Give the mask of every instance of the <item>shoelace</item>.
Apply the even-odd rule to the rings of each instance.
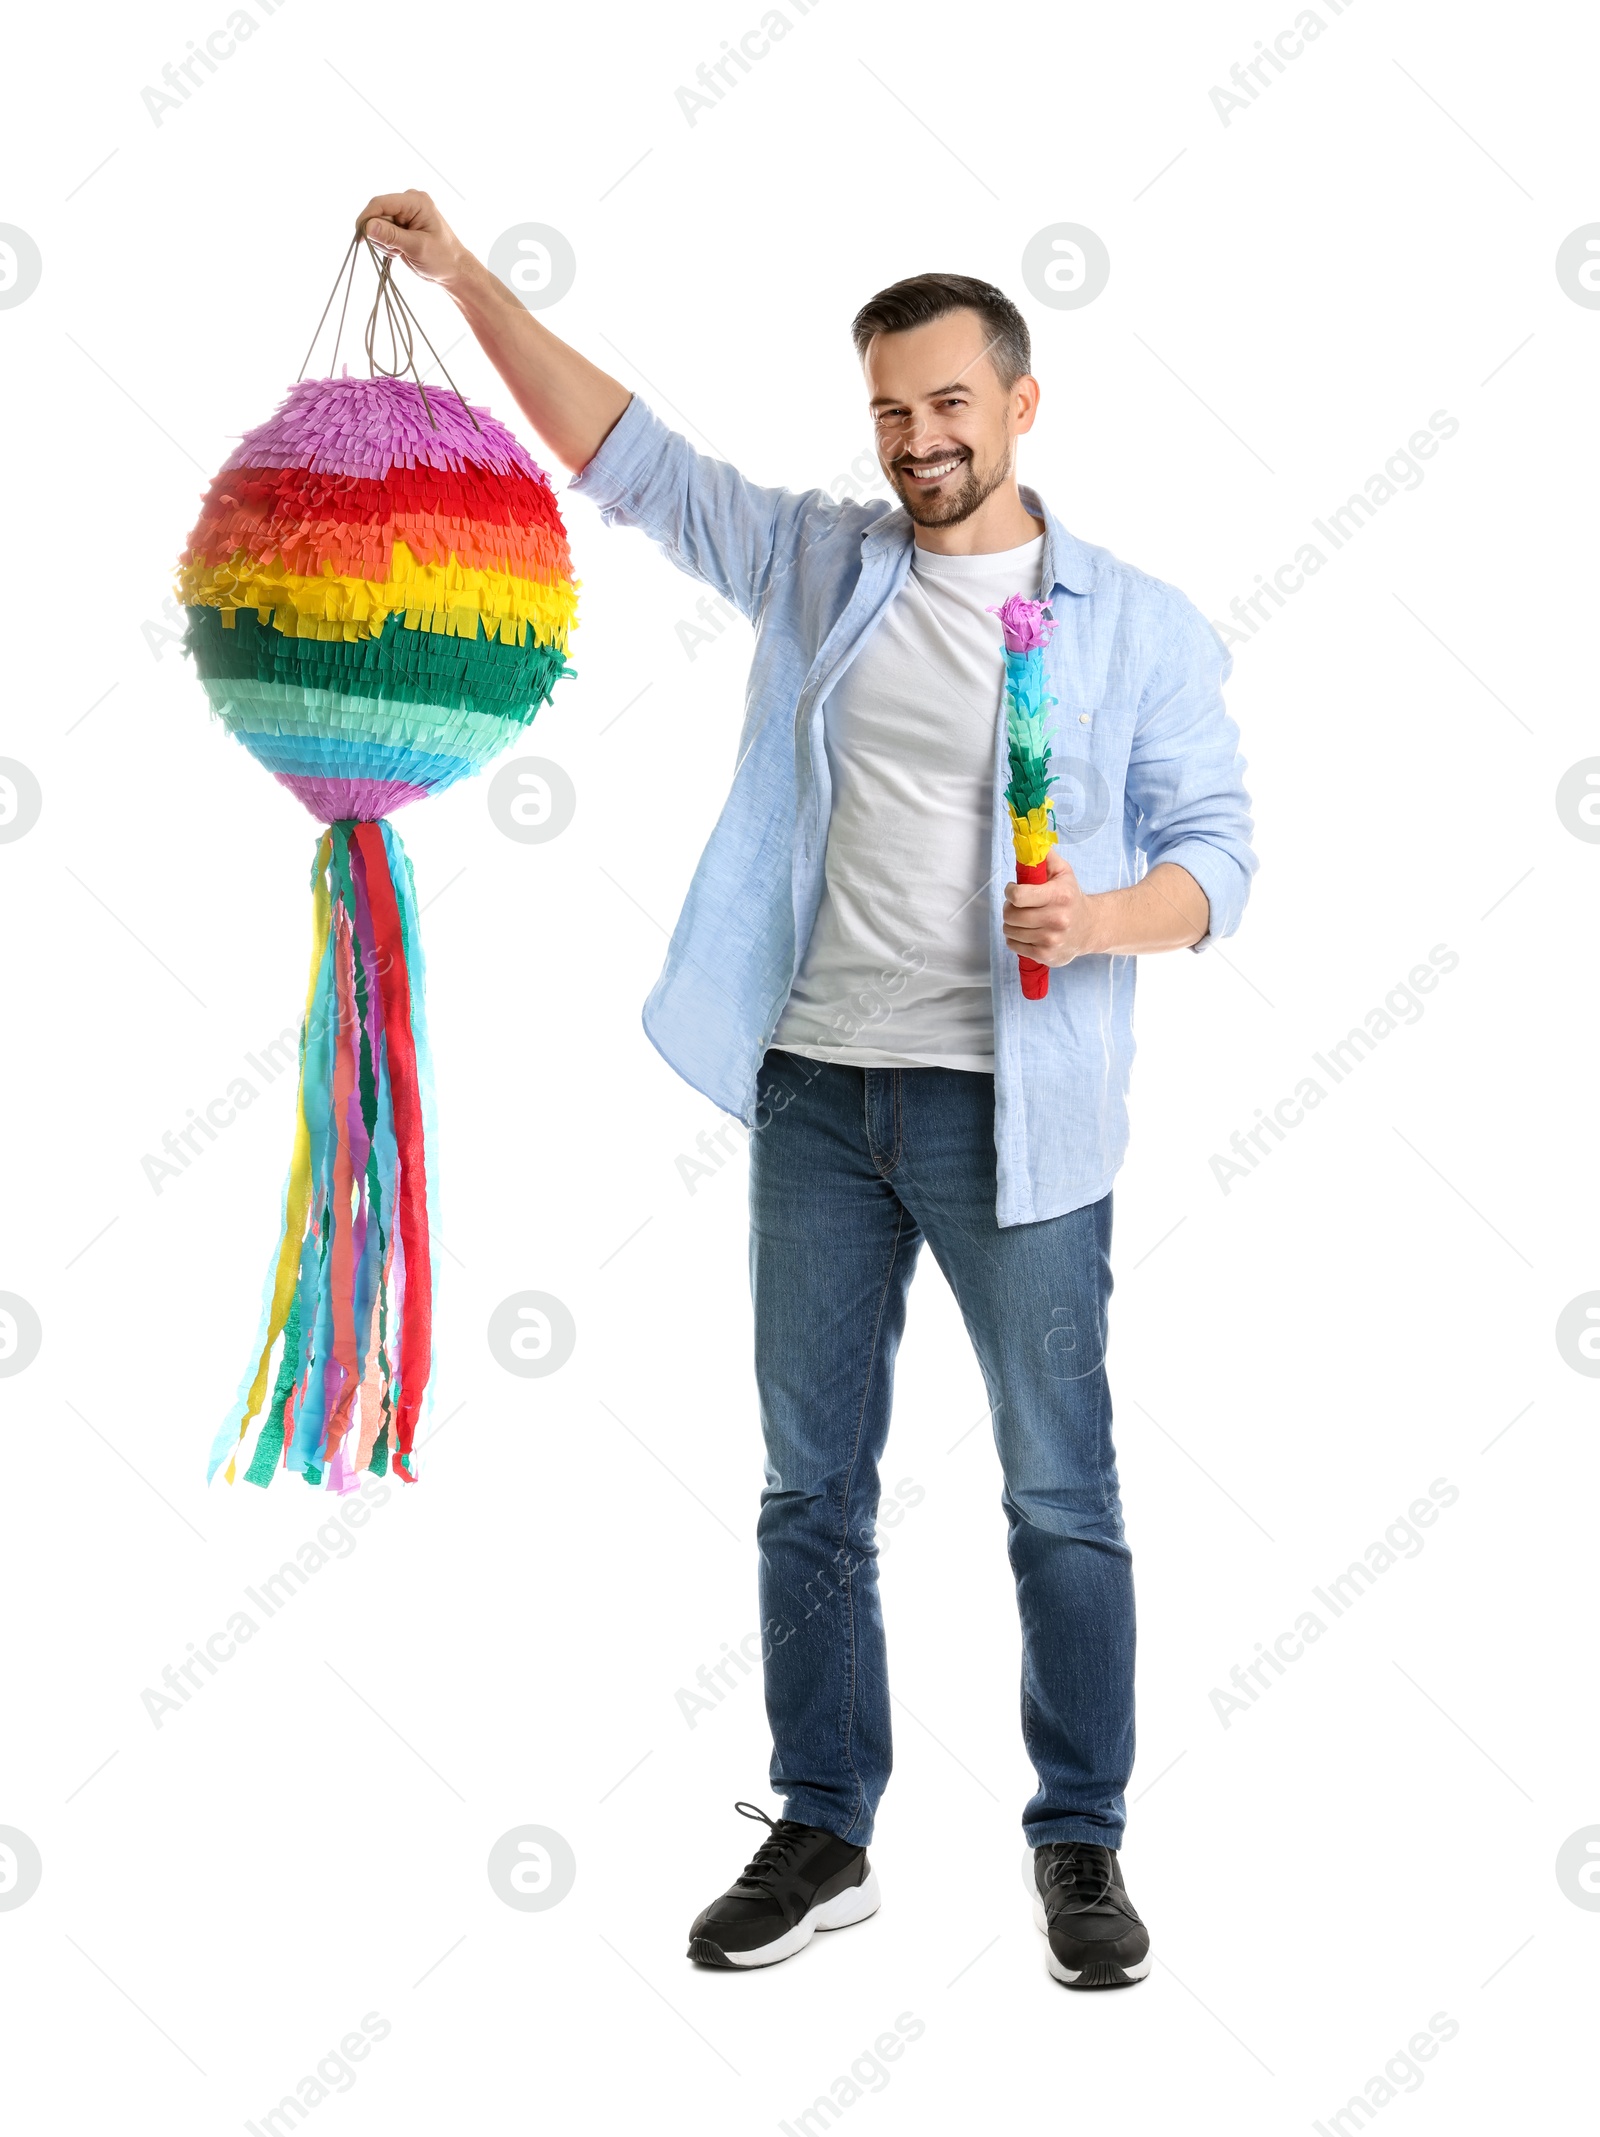
[[[1045,1872],[1046,1891],[1064,1885],[1073,1887],[1071,1912],[1088,1912],[1100,1907],[1116,1893],[1112,1872],[1112,1852],[1096,1843],[1053,1843]]]
[[[741,1879],[759,1883],[768,1882],[786,1868],[786,1857],[798,1838],[807,1830],[801,1823],[784,1819],[774,1820],[756,1806],[738,1800],[734,1806],[736,1812],[768,1825],[770,1837],[759,1846],[755,1855],[741,1873]]]

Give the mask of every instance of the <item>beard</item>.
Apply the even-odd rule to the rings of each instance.
[[[886,470],[892,489],[915,524],[928,527],[957,525],[970,517],[1009,476],[1013,457],[1009,447],[995,464],[980,475],[968,454],[963,468],[947,479],[937,495],[926,495],[913,491],[902,481],[899,461]]]

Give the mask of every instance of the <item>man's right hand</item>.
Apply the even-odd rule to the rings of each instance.
[[[357,219],[357,226],[381,252],[400,256],[420,277],[447,287],[476,263],[445,220],[428,194],[414,190],[373,197]]]

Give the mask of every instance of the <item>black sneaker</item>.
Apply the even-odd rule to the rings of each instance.
[[[774,1821],[753,1805],[738,1802],[736,1810],[769,1826],[769,1836],[732,1886],[697,1917],[690,1930],[688,1958],[709,1966],[749,1968],[783,1961],[804,1947],[816,1931],[843,1928],[875,1914],[880,1904],[878,1886],[864,1847],[854,1846],[826,1830],[786,1819]]]
[[[1048,1937],[1047,1965],[1053,1978],[1071,1987],[1083,1989],[1119,1987],[1144,1979],[1150,1970],[1149,1935],[1126,1891],[1116,1851],[1094,1843],[1072,1842],[1039,1846],[1033,1853],[1034,1918],[1037,1928]]]

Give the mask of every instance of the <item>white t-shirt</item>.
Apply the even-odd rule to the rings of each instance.
[[[1003,717],[1004,648],[998,618],[987,611],[1017,592],[1038,599],[1044,536],[1015,549],[978,555],[948,555],[917,547],[904,585],[827,700],[823,717],[832,797],[822,897],[809,943],[772,1045],[812,1058],[866,1066],[935,1066],[993,1073],[989,914],[997,722]]]

